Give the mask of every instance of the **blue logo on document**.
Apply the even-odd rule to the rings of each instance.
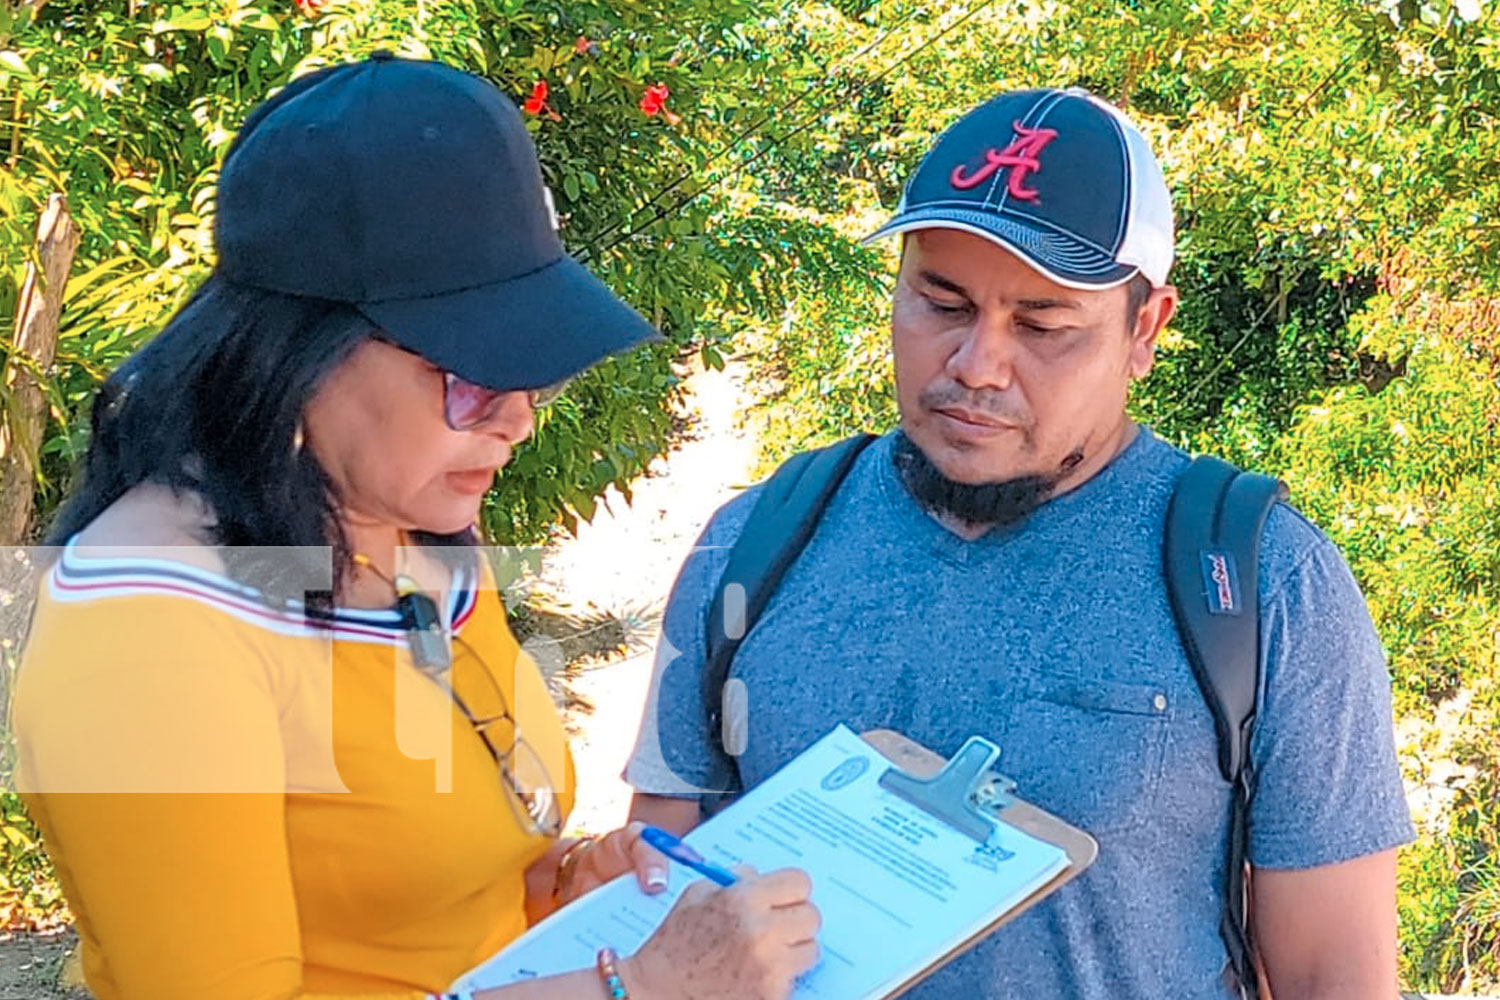
[[[966,863],[982,869],[990,873],[998,873],[1001,864],[1015,857],[1014,852],[1008,850],[995,843],[987,843],[977,847],[972,855],[964,859]]]
[[[821,782],[821,787],[826,791],[837,791],[853,783],[867,771],[870,765],[869,759],[864,756],[854,756],[843,761],[828,774]]]

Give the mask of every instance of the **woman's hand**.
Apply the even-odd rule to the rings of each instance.
[[[737,1000],[786,1000],[797,977],[817,963],[819,953],[816,940],[821,918],[810,901],[811,881],[803,871],[786,869],[759,876],[750,868],[738,868],[739,882],[723,890],[704,880],[690,884],[658,930],[634,956],[621,962],[621,974],[632,996],[645,1000],[695,1000],[702,998],[733,998]]]
[[[642,891],[652,895],[663,891],[668,883],[668,862],[666,857],[642,840],[641,833],[646,828],[646,823],[634,822],[581,848],[574,860],[557,874],[557,902],[563,905],[627,872],[634,871]]]

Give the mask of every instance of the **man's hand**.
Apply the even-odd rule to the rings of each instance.
[[[1252,877],[1252,922],[1274,1000],[1397,1000],[1396,851],[1388,851],[1338,864],[1303,870],[1254,869]]]

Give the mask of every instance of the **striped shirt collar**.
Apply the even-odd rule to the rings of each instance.
[[[333,638],[386,643],[405,642],[407,626],[397,608],[371,609],[336,607],[329,611],[311,610],[304,601],[274,599],[257,589],[215,571],[168,558],[134,556],[86,557],[79,554],[75,539],[69,539],[49,575],[49,593],[54,600],[76,602],[107,597],[154,594],[199,600],[253,624],[280,632],[332,633]],[[445,620],[450,632],[458,632],[473,614],[477,601],[477,556],[454,569],[448,592]]]

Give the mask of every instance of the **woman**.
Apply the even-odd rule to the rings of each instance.
[[[85,478],[52,532],[63,549],[42,588],[15,700],[22,783],[78,923],[87,979],[99,1000],[265,1000],[439,995],[460,973],[496,952],[534,920],[599,883],[634,869],[647,892],[663,888],[667,870],[630,828],[595,842],[557,839],[573,795],[573,771],[559,719],[534,664],[518,649],[474,542],[477,511],[494,476],[529,433],[548,386],[653,335],[649,327],[561,251],[531,143],[513,106],[486,82],[443,66],[379,56],[305,76],[252,114],[226,160],[219,193],[217,270],[164,331],[111,377],[97,400]],[[568,975],[474,994],[476,1000],[780,997],[815,959],[817,919],[801,872],[746,873],[731,890],[693,886],[638,954]]]

